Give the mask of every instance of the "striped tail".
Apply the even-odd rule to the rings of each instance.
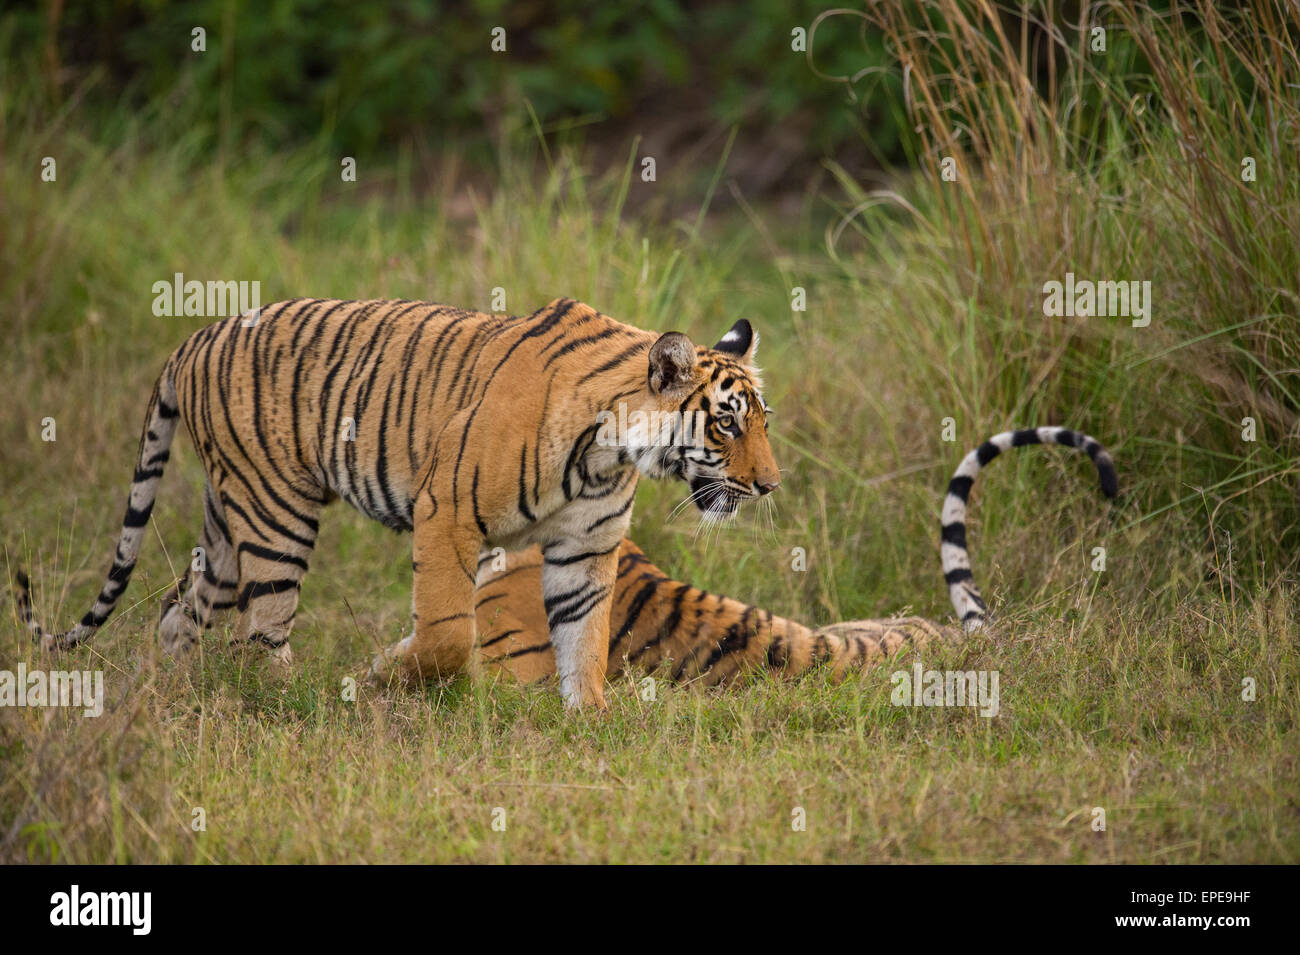
[[[31,603],[29,578],[21,570],[16,573],[18,610],[22,621],[44,650],[72,648],[93,634],[109,617],[126,588],[135,565],[179,418],[175,388],[171,379],[172,365],[169,361],[155,386],[149,402],[121,532],[112,566],[95,604],[74,627],[61,633],[47,632],[35,618]]]
[[[973,579],[967,547],[965,522],[967,500],[975,479],[983,467],[1005,450],[1028,445],[1055,443],[1085,451],[1093,461],[1097,469],[1101,488],[1107,497],[1114,498],[1118,492],[1117,474],[1111,457],[1102,445],[1091,437],[1065,428],[1048,426],[1005,432],[995,435],[966,456],[950,481],[941,516],[941,550],[942,566],[952,603],[967,632],[979,629],[987,620],[987,607]]]

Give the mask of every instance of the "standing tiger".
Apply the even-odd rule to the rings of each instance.
[[[904,646],[919,646],[931,640],[954,640],[986,623],[987,607],[975,585],[966,548],[965,509],[973,481],[983,467],[1006,449],[1041,443],[1055,443],[1085,451],[1095,463],[1102,491],[1109,498],[1117,494],[1117,476],[1109,453],[1093,438],[1058,426],[999,433],[968,454],[951,479],[941,513],[941,559],[949,596],[963,628],[941,626],[918,617],[848,621],[815,629],[669,578],[629,539],[622,540],[610,631],[608,674],[617,676],[627,664],[649,669],[663,665],[669,678],[709,685],[722,684],[748,670],[766,669],[784,675],[799,675],[818,663],[827,665],[835,676],[872,664]],[[554,648],[543,638],[545,614],[540,594],[541,554],[535,549],[509,556],[502,567],[485,558],[481,563],[476,597],[481,654],[487,666],[528,682],[555,675]]]
[[[640,475],[685,480],[699,509],[710,519],[733,515],[741,500],[771,493],[781,481],[766,437],[766,409],[753,359],[757,336],[743,318],[710,350],[675,332],[659,335],[627,326],[571,299],[559,299],[528,316],[504,317],[418,302],[298,299],[269,306],[258,315],[228,318],[195,332],[169,357],[152,391],[115,560],[95,604],[76,626],[63,633],[45,633],[32,616],[23,577],[23,618],[43,646],[72,647],[104,624],[129,582],[178,422],[183,420],[206,471],[203,571],[165,600],[160,635],[171,651],[191,645],[216,611],[238,608],[236,639],[262,643],[285,663],[299,594],[325,505],[338,497],[394,530],[413,531],[413,632],[374,659],[374,680],[442,678],[466,668],[475,644],[475,585],[479,556],[488,547],[540,548],[540,596],[562,694],[568,706],[602,706],[619,553]],[[609,441],[598,422],[639,416],[660,423],[660,433]],[[699,422],[689,442],[685,422]]]

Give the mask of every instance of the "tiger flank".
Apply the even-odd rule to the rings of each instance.
[[[93,606],[70,631],[47,633],[33,616],[25,577],[19,576],[21,613],[32,634],[45,648],[71,648],[104,625],[130,580],[177,425],[183,421],[206,471],[202,573],[183,579],[164,601],[159,635],[168,651],[186,650],[223,610],[237,609],[236,639],[264,645],[285,665],[299,593],[325,505],[339,498],[396,531],[413,531],[413,631],[371,664],[374,681],[441,679],[470,667],[475,641],[475,586],[480,556],[490,548],[537,548],[545,625],[529,638],[553,645],[555,671],[568,706],[603,705],[611,610],[623,541],[640,476],[681,479],[707,519],[730,517],[742,501],[775,491],[780,479],[766,436],[766,410],[753,360],[757,337],[746,320],[739,321],[714,348],[699,347],[679,332],[660,335],[624,325],[572,299],[560,299],[528,316],[502,317],[419,302],[298,299],[267,306],[256,321],[229,318],[193,333],[168,359],[150,397],[121,534],[108,578]],[[601,421],[621,412],[671,422],[658,440],[597,441]],[[702,421],[690,442],[679,432],[684,421]]]

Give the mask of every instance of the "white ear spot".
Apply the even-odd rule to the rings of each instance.
[[[733,329],[724,335],[720,342],[723,343],[738,341],[740,337],[739,333]]]

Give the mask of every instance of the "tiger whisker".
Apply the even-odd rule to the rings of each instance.
[[[704,546],[706,550],[710,544],[721,532],[723,527],[733,523],[736,515],[734,510],[729,513],[720,513],[714,510],[712,505],[722,499],[728,498],[733,493],[720,481],[714,482],[717,486],[706,504],[696,531],[694,539],[698,539],[700,532],[704,531]]]
[[[665,523],[671,522],[676,515],[684,508],[695,501],[706,493],[714,489],[721,482],[715,481],[711,481],[700,488],[694,491],[676,505],[667,518]]]

